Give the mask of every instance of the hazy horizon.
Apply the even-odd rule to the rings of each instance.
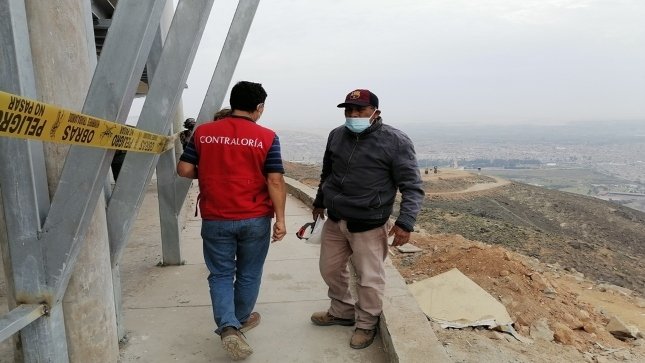
[[[585,121],[576,121],[547,124],[542,123],[522,124],[495,124],[443,122],[430,122],[399,124],[385,120],[385,122],[407,133],[413,140],[418,138],[442,136],[459,136],[461,140],[468,140],[485,142],[495,138],[505,141],[525,141],[542,142],[548,140],[555,142],[585,141],[590,142],[616,142],[616,140],[631,141],[645,141],[645,120]],[[279,136],[281,132],[293,132],[327,137],[330,130],[342,124],[339,123],[328,128],[300,125],[292,125],[285,127],[274,127]],[[259,124],[263,124],[262,118]]]
[[[306,2],[291,0],[261,1],[231,83],[247,80],[263,83],[268,93],[262,124],[270,128],[315,127],[328,130],[344,122],[342,113],[336,106],[352,88],[368,88],[379,96],[382,114],[387,123],[397,126],[425,123],[442,124],[531,125],[620,120],[645,120],[645,27],[641,26],[645,15],[645,1],[637,0],[435,0],[402,0],[398,1],[370,0]],[[214,4],[183,94],[184,117],[197,117],[238,0],[220,0]],[[143,100],[137,100],[131,113],[136,116]]]
[[[406,0],[396,1],[370,0],[307,2],[288,0],[261,1],[232,81],[249,80],[262,83],[268,92],[263,124],[275,129],[309,124],[329,129],[342,123],[343,115],[336,107],[353,88],[369,88],[379,96],[384,119],[394,125],[425,123],[532,124],[551,124],[571,121],[645,119],[645,28],[641,25],[645,14],[645,0],[514,0],[448,1]],[[183,103],[186,117],[194,117],[199,111],[237,1],[223,0],[215,3],[184,92]]]

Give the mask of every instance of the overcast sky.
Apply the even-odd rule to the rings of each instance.
[[[345,122],[342,113],[336,106],[351,89],[368,88],[380,98],[382,115],[386,122],[396,126],[412,123],[556,123],[576,121],[645,119],[645,0],[263,0],[260,4],[232,81],[248,80],[262,83],[269,94],[261,124],[280,129],[330,128]],[[237,2],[233,0],[216,0],[191,72],[183,99],[185,117],[197,117]]]

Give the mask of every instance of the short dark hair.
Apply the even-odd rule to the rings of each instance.
[[[196,124],[196,120],[193,118],[187,118],[184,122],[183,126],[187,129],[192,131],[193,129]]]
[[[232,89],[230,96],[230,105],[233,110],[238,110],[250,112],[255,111],[258,105],[265,102],[267,96],[266,92],[260,83],[256,83],[245,81],[238,82]]]

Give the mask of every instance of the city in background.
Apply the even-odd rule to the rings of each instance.
[[[391,124],[405,131],[414,142],[420,168],[432,170],[436,165],[439,171],[445,168],[460,168],[498,176],[538,186],[610,200],[645,212],[645,122],[639,121],[593,122],[575,122],[558,125],[498,125],[434,124],[397,126],[395,119]],[[284,159],[289,161],[310,164],[321,164],[327,137],[323,132],[311,132],[292,129],[279,131]]]

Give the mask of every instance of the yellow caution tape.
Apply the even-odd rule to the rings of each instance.
[[[176,135],[166,136],[143,131],[132,127],[86,115],[4,92],[0,92],[0,136],[20,138],[94,147],[151,153],[161,153],[173,147]]]

